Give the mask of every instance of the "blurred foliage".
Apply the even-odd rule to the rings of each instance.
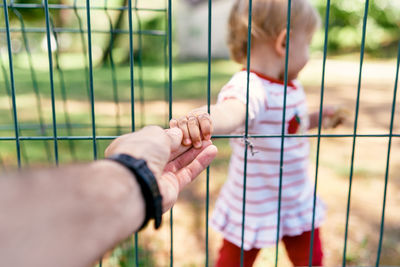
[[[383,57],[391,57],[396,53],[397,43],[400,38],[400,1],[382,0],[371,0],[369,3],[366,39],[366,52],[374,56]],[[335,0],[331,1],[329,23],[329,33],[328,48],[330,52],[344,53],[349,52],[359,51],[361,42],[363,21],[366,0]],[[319,47],[323,47],[326,8],[327,0],[312,0],[313,4],[316,6],[322,17],[322,24],[321,31],[317,35],[316,42]]]
[[[366,52],[372,56],[381,57],[392,57],[396,52],[397,43],[400,38],[400,1],[386,0],[370,0],[369,5],[366,44]],[[365,5],[366,0],[331,0],[330,5],[330,15],[328,48],[330,53],[345,53],[358,52],[360,48]],[[134,36],[134,55],[136,61],[156,62],[160,63],[165,60],[166,36],[162,33],[166,33],[167,12],[134,11],[133,16],[134,30],[157,33],[158,35],[143,34]],[[105,10],[93,10],[92,21],[93,29],[109,30],[109,25],[107,21],[110,17],[114,28],[128,29],[128,12],[111,10],[107,19]],[[10,19],[15,27],[20,27],[15,11],[20,13],[27,27],[45,27],[44,12],[42,8],[32,9],[10,9]],[[78,29],[78,22],[77,17],[73,10],[57,9],[51,9],[50,12],[56,27]],[[118,63],[129,63],[129,36],[125,34],[115,34],[113,46],[114,61]],[[324,25],[327,0],[309,0],[316,6],[322,17],[322,28],[316,35],[314,42],[314,48],[320,51],[324,44]],[[110,50],[110,34],[93,35],[94,43],[103,55],[103,62]],[[77,34],[64,34],[62,39],[68,41],[63,43],[62,50],[70,52],[80,50],[81,39]],[[104,0],[102,1],[93,1],[91,5],[115,7],[123,5],[127,2],[123,0]],[[50,4],[59,4],[85,6],[85,2],[81,0],[49,0]],[[44,34],[30,34],[29,38],[33,41],[33,49],[39,40],[44,38]],[[86,29],[86,15],[84,9],[80,9],[78,13],[82,20],[82,27]],[[40,4],[40,0],[15,0],[13,3]],[[165,1],[154,1],[149,7],[160,8],[165,8]],[[120,17],[123,23],[118,23]]]

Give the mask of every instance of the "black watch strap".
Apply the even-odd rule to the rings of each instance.
[[[146,209],[146,216],[144,221],[142,225],[139,230],[143,228],[147,225],[148,221],[154,218],[155,222],[155,229],[158,229],[161,224],[162,218],[162,197],[159,190],[157,181],[155,177],[143,159],[137,159],[126,154],[116,154],[107,158],[107,159],[115,161],[121,164],[130,170],[136,179],[140,187],[145,201]]]

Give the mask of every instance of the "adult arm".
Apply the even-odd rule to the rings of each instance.
[[[104,160],[91,163],[44,170],[31,170],[0,177],[0,213],[2,217],[0,221],[0,254],[3,266],[89,266],[119,242],[137,230],[143,222],[145,215],[145,205],[140,188],[133,176],[124,166],[112,161]],[[112,143],[107,151],[108,155],[116,153],[125,153],[137,158],[143,158],[156,176],[163,199],[164,212],[175,203],[179,191],[203,170],[215,156],[216,148],[209,142],[204,144],[201,150],[179,147],[182,137],[179,129],[171,130],[167,134],[159,127],[146,127],[144,130],[118,138]]]

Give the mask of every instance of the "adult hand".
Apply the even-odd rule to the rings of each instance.
[[[178,128],[173,128],[166,130],[156,126],[148,126],[139,131],[121,136],[114,140],[107,148],[105,152],[106,157],[116,154],[122,153],[130,155],[136,158],[144,159],[156,177],[163,200],[163,211],[165,212],[173,206],[177,199],[179,193],[185,186],[196,178],[211,162],[215,157],[217,153],[217,148],[213,146],[211,141],[205,141],[200,149],[196,149],[182,146],[182,131]]]

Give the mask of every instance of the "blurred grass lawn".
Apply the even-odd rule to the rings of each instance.
[[[387,139],[360,139],[357,144],[356,163],[354,167],[354,180],[347,263],[357,265],[373,265],[375,259],[380,218],[387,144]],[[319,171],[319,191],[328,206],[328,220],[322,231],[326,246],[326,265],[337,265],[341,263],[344,231],[344,218],[347,196],[349,168],[352,138],[329,138],[322,140]],[[175,266],[198,266],[204,264],[205,177],[199,179],[183,193],[174,210],[174,248]],[[366,60],[364,69],[358,132],[363,133],[387,133],[391,107],[395,60],[377,61]],[[46,128],[45,133],[40,130],[36,99],[29,70],[26,66],[26,58],[16,57],[15,82],[18,118],[21,136],[52,136],[52,122],[49,77],[46,57],[33,57]],[[107,67],[93,69],[97,136],[113,136],[119,134],[116,127],[118,110],[120,115],[119,121],[122,133],[130,132],[131,127],[129,66],[116,66],[116,72],[119,102],[119,109],[115,106],[111,70]],[[73,68],[74,63],[82,62],[82,58],[71,55],[65,58],[62,65],[68,102],[65,109],[62,99],[58,71],[54,72],[58,136],[68,136],[65,114],[69,114],[73,136],[91,136],[90,102],[87,95],[85,70]],[[168,115],[167,69],[161,64],[143,64],[142,73],[135,65],[135,122],[137,128],[149,124],[167,125]],[[207,90],[207,62],[175,62],[173,68],[173,116],[180,116],[194,107],[206,104]],[[358,57],[332,58],[327,63],[325,104],[341,104],[353,111],[355,106],[355,92],[357,87]],[[388,199],[384,246],[381,264],[396,265],[400,262],[399,210],[400,170],[398,149],[393,149]],[[30,141],[22,141],[22,166],[53,165],[53,141]],[[227,140],[215,140],[220,153],[212,165],[210,184],[210,204],[211,208],[225,179],[230,151]],[[155,262],[168,262],[169,238],[168,215],[166,215],[164,226],[155,236],[150,229],[143,233],[145,239],[153,242],[142,242],[141,246],[155,258]],[[92,142],[88,140],[68,141],[58,141],[60,163],[93,160]],[[318,108],[319,102],[321,71],[321,58],[310,61],[300,78],[306,89],[311,110]],[[240,66],[225,60],[213,60],[211,68],[211,103],[215,102],[217,94],[221,87]],[[14,137],[14,132],[9,98],[3,85],[0,89],[0,136]],[[7,170],[16,167],[15,141],[0,141],[0,164]],[[263,250],[255,266],[273,266],[274,248]],[[210,233],[210,262],[215,259],[221,236]],[[351,134],[353,130],[353,114],[348,123],[333,133]],[[316,139],[311,138],[311,165],[310,175],[314,176],[315,150]],[[110,140],[98,140],[99,159]],[[280,248],[280,265],[288,266],[288,261],[284,254],[284,250]],[[143,73],[143,91],[140,90],[139,74]],[[6,75],[0,75],[0,84],[5,84]],[[400,148],[400,143],[394,139],[393,148]],[[398,133],[399,125],[397,119],[394,127]],[[141,96],[145,102],[141,106]],[[47,156],[46,148],[51,152]]]

